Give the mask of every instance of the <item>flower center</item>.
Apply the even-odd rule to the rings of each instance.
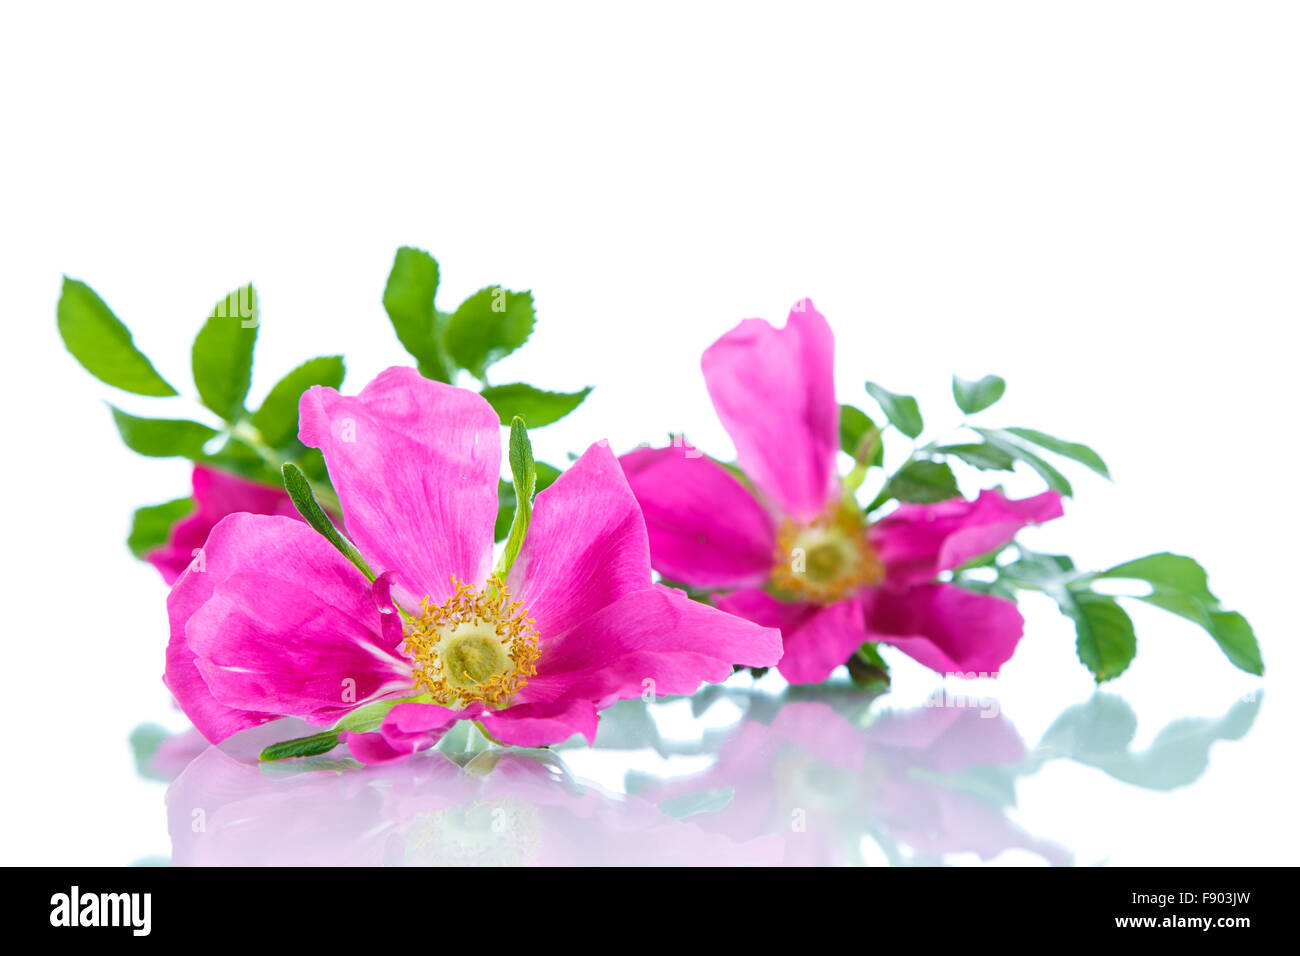
[[[867,539],[866,525],[855,509],[836,506],[810,523],[797,523],[787,518],[779,529],[771,581],[775,589],[794,600],[823,604],[835,603],[864,588],[878,583],[883,579],[884,569]]]
[[[427,597],[421,603],[421,615],[408,625],[404,648],[413,658],[413,678],[416,686],[427,691],[439,705],[463,707],[474,702],[503,707],[535,672],[539,654],[535,624],[519,602],[510,602],[508,588],[495,574],[480,588],[471,587],[453,578],[454,592],[442,605],[433,606]]]

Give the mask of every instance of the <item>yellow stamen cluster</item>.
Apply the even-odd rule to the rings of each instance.
[[[831,604],[843,600],[862,588],[878,584],[884,577],[884,568],[868,541],[866,525],[855,509],[835,506],[809,524],[801,524],[786,518],[778,532],[771,582],[775,589],[797,600],[820,604]]]
[[[511,602],[508,589],[499,576],[494,575],[479,589],[453,578],[454,593],[441,605],[433,606],[427,596],[421,603],[421,614],[407,626],[404,648],[413,658],[414,683],[442,706],[463,706],[476,701],[495,707],[504,706],[535,672],[539,655],[536,626],[520,602]]]

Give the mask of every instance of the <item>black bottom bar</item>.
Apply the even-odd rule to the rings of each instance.
[[[501,875],[469,891],[461,880],[417,869],[381,875],[303,870],[68,869],[52,868],[18,872],[6,897],[7,926],[81,938],[106,937],[270,943],[282,938],[301,945],[315,937],[334,943],[354,937],[360,941],[405,925],[416,910],[450,927],[482,917],[490,924],[471,931],[489,933],[498,905],[551,934],[555,917],[572,916],[565,924],[579,938],[586,920],[634,920],[638,938],[648,930],[681,930],[701,944],[700,925],[717,927],[719,943],[735,941],[734,931],[756,933],[766,920],[799,920],[808,932],[838,932],[857,925],[868,940],[880,929],[930,940],[936,932],[986,940],[1050,940],[1130,937],[1185,942],[1197,937],[1227,945],[1262,927],[1277,931],[1290,924],[1292,878],[1285,869],[896,869],[872,872],[680,871],[659,878],[633,874],[539,880],[535,874]]]

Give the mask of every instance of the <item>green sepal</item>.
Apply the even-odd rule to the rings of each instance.
[[[518,555],[530,524],[533,498],[535,493],[537,473],[530,440],[523,420],[517,416],[511,422],[509,458],[515,495],[515,510],[503,553],[495,571],[504,579]]]
[[[498,481],[498,511],[494,529],[494,542],[501,542],[505,540],[513,523],[516,501],[516,496],[513,483],[503,480]],[[534,497],[550,486],[562,473],[560,469],[545,462],[535,461],[536,479],[534,490]]]
[[[355,546],[342,535],[317,501],[309,482],[301,470],[291,462],[285,462],[281,469],[285,489],[299,512],[309,525],[324,537],[359,570],[372,583],[377,577]]]
[[[339,743],[339,733],[336,729],[278,743],[267,746],[259,753],[259,760],[270,762],[284,759],[316,756],[333,750]]]

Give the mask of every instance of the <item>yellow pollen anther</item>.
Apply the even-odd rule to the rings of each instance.
[[[854,509],[836,506],[810,523],[802,524],[786,519],[779,528],[771,582],[774,588],[794,599],[819,604],[831,604],[843,600],[858,590],[877,584],[883,579],[884,569],[868,540],[866,525]]]
[[[499,576],[493,574],[481,588],[474,588],[453,577],[454,592],[442,605],[433,606],[427,596],[421,603],[421,614],[407,627],[404,648],[413,658],[413,680],[443,706],[464,706],[476,701],[495,707],[504,706],[536,671],[538,635],[533,621],[519,602],[510,602],[508,589]]]

